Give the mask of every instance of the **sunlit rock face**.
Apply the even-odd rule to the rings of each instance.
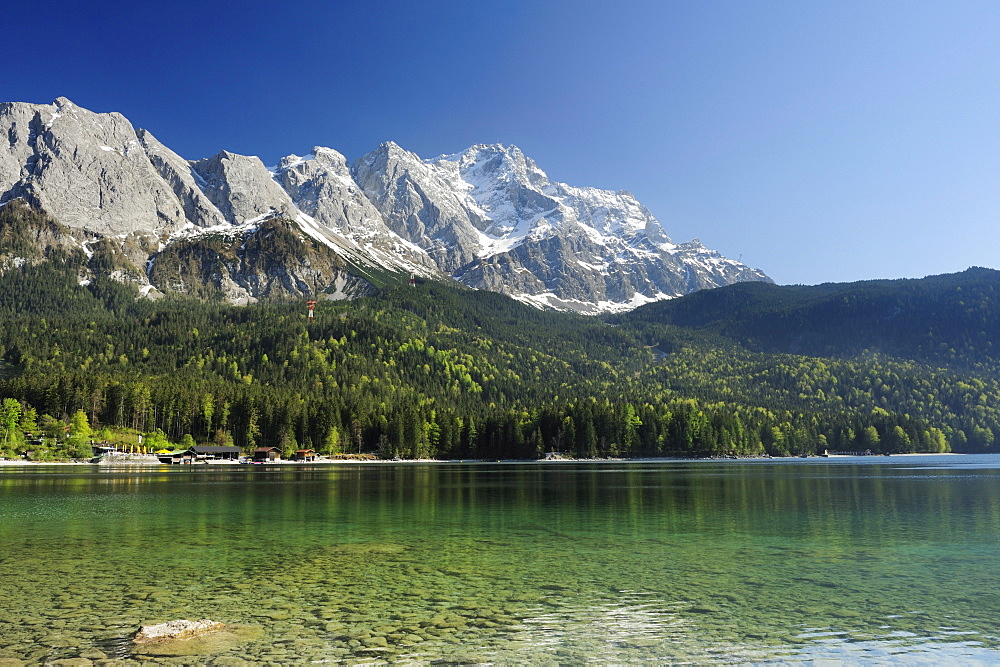
[[[0,106],[0,125],[10,149],[0,153],[0,204],[19,200],[51,217],[87,255],[89,263],[81,279],[114,264],[116,278],[138,282],[146,290],[204,292],[214,287],[234,302],[322,291],[346,297],[369,292],[345,276],[416,273],[428,279],[456,280],[471,287],[501,292],[534,305],[590,313],[622,310],[706,288],[744,281],[770,281],[763,273],[702,246],[700,242],[674,243],[656,218],[630,192],[571,186],[553,181],[515,146],[476,145],[460,153],[425,160],[389,141],[349,165],[343,154],[318,146],[305,156],[290,155],[268,170],[259,158],[225,151],[197,161],[187,161],[118,113],[93,113],[61,97],[51,104],[6,103]],[[289,239],[268,221],[285,220],[290,234],[302,243],[267,249],[267,242]],[[249,246],[265,251],[252,261],[245,256]],[[101,261],[93,260],[94,248],[101,248]]]
[[[464,152],[423,161],[393,145],[384,145],[355,164],[358,181],[387,218],[412,221],[403,231],[425,239],[428,228],[437,235],[438,255],[448,258],[438,266],[469,286],[506,293],[533,304],[590,313],[631,308],[643,303],[678,296],[700,289],[751,280],[769,280],[763,273],[705,248],[697,240],[675,245],[655,217],[628,192],[575,187],[553,181],[515,146],[476,145]]]

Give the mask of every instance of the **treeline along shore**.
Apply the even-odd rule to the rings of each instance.
[[[134,287],[102,278],[80,286],[71,254],[6,272],[0,279],[0,456],[16,458],[29,448],[37,459],[69,459],[86,453],[91,439],[152,448],[201,444],[234,445],[248,454],[260,446],[274,446],[286,457],[306,448],[323,455],[371,452],[388,459],[538,459],[553,451],[574,458],[806,455],[824,451],[919,452],[990,452],[1000,425],[1000,388],[994,358],[963,349],[954,364],[865,350],[847,355],[813,356],[756,350],[712,330],[624,316],[602,319],[534,309],[503,296],[430,283],[409,287],[405,276],[368,298],[339,302],[319,300],[314,319],[307,319],[305,303],[279,301],[240,306],[183,297],[142,300]]]

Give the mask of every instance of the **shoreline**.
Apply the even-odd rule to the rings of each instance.
[[[825,457],[819,456],[801,457],[797,456],[781,457],[653,457],[576,459],[568,458],[546,459],[509,459],[497,460],[475,459],[404,459],[400,460],[380,459],[369,460],[327,459],[312,461],[273,461],[262,464],[246,464],[215,462],[210,464],[198,463],[179,465],[127,460],[110,463],[94,463],[87,461],[36,461],[12,459],[0,459],[0,467],[75,466],[83,466],[103,468],[147,468],[160,467],[184,469],[201,468],[207,465],[228,467],[244,465],[255,466],[306,466],[356,464],[530,464],[538,463],[553,464],[582,463],[632,463],[729,461],[738,462],[819,460],[828,459],[897,459],[905,457],[950,456],[967,456],[972,454],[956,452],[933,453],[923,452],[917,453],[893,454],[889,456],[877,454],[867,455],[833,454]]]

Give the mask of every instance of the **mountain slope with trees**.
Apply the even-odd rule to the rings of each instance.
[[[650,331],[658,325],[670,325],[727,338],[749,351],[843,358],[873,352],[955,368],[996,369],[1000,363],[1000,271],[973,267],[961,273],[933,276],[916,280],[886,280],[812,286],[779,286],[762,283],[744,283],[696,293],[689,297],[647,305],[631,313],[608,317],[608,321]]]
[[[33,447],[40,458],[73,456],[85,431],[93,430],[97,437],[130,441],[143,433],[146,444],[195,442],[233,443],[247,450],[263,445],[315,449],[324,453],[374,451],[385,457],[534,458],[552,450],[579,457],[617,456],[794,455],[823,450],[889,452],[922,451],[992,451],[1000,425],[1000,388],[992,355],[993,332],[925,318],[920,328],[872,337],[882,319],[852,330],[852,339],[837,342],[816,319],[822,310],[844,302],[838,289],[854,290],[858,302],[906,322],[937,309],[950,318],[955,307],[969,310],[967,322],[991,322],[998,308],[989,288],[996,272],[976,270],[915,285],[874,284],[882,303],[855,286],[797,288],[739,285],[649,306],[610,321],[530,308],[502,295],[431,282],[409,287],[405,279],[387,280],[377,293],[350,302],[320,301],[310,322],[303,301],[274,300],[241,307],[176,295],[153,301],[138,298],[135,287],[100,278],[80,286],[78,269],[88,259],[77,251],[43,263],[23,265],[0,276],[0,446],[9,457],[25,449],[25,432],[45,439]],[[801,336],[766,346],[774,318],[800,327]],[[790,352],[790,340],[809,341],[811,355]],[[767,298],[758,303],[732,290],[759,289]],[[965,305],[938,299],[961,288]],[[937,352],[942,343],[970,342],[949,352]]]

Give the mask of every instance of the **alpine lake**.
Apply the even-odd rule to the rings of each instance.
[[[122,664],[154,661],[179,664],[404,663],[733,663],[834,661],[860,663],[1000,663],[1000,455],[952,455],[779,460],[498,463],[391,463],[249,466],[0,466],[0,664]],[[184,642],[139,646],[131,640],[139,625],[202,617],[229,624],[228,630]]]

